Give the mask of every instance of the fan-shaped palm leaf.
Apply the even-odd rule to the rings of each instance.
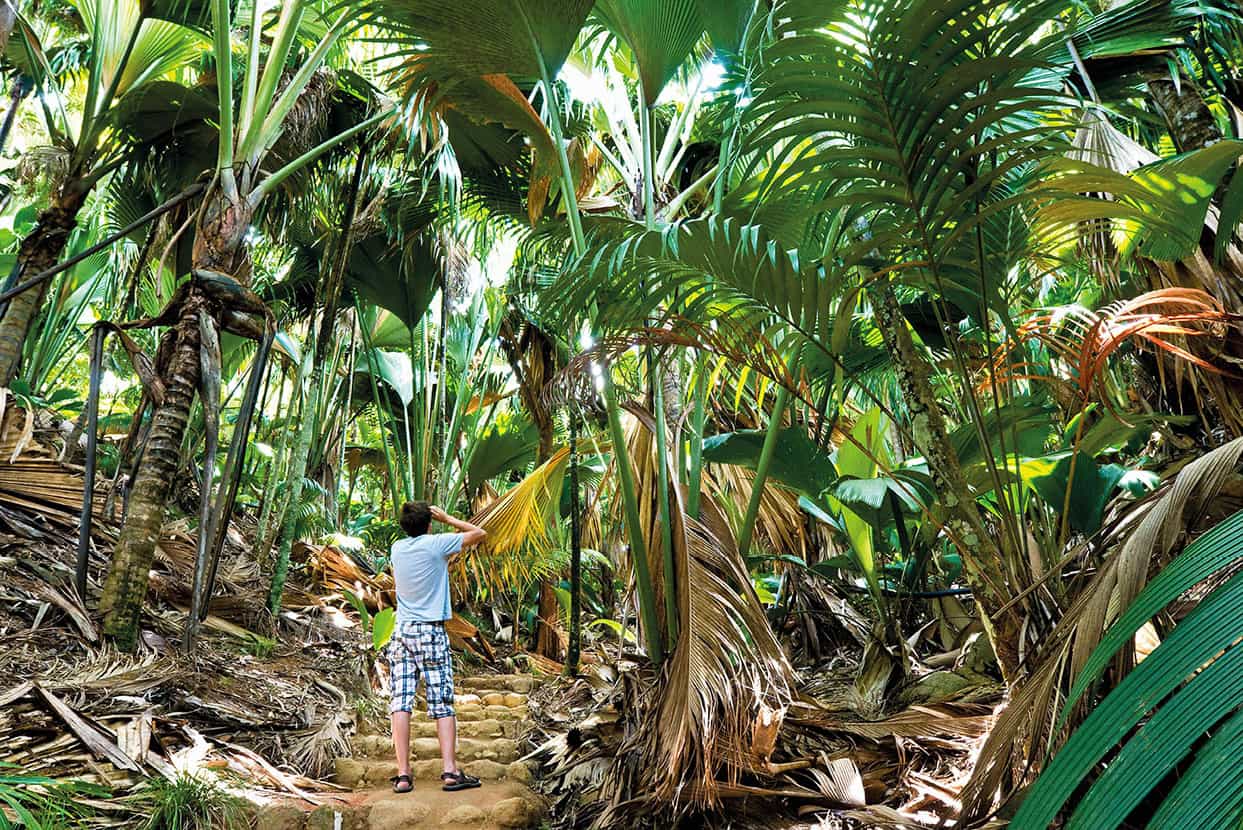
[[[636,60],[644,104],[650,106],[655,103],[665,86],[684,63],[704,34],[704,24],[700,14],[700,3],[695,0],[597,0],[594,13],[604,25],[626,43]]]
[[[559,504],[563,479],[569,459],[569,447],[563,447],[517,485],[507,491],[476,514],[471,520],[489,533],[484,543],[458,557],[456,568],[459,574],[468,574],[479,584],[495,588],[527,583],[541,572],[548,562],[540,563],[554,549],[549,527]]]

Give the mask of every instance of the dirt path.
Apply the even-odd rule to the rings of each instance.
[[[439,778],[442,768],[434,724],[422,710],[413,713],[411,733],[411,766],[416,788],[410,793],[393,794],[390,781],[396,770],[391,735],[361,733],[352,740],[353,756],[336,760],[336,783],[351,790],[339,804],[321,806],[309,814],[291,805],[272,806],[259,813],[258,830],[407,830],[421,827],[442,830],[504,830],[537,826],[544,814],[543,802],[529,787],[532,769],[519,760],[518,741],[527,714],[527,695],[533,684],[531,677],[518,675],[461,678],[455,702],[458,718],[458,757],[463,769],[484,781],[479,789],[443,792]]]

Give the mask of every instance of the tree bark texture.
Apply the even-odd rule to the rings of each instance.
[[[1181,78],[1178,85],[1167,75],[1148,79],[1147,85],[1150,96],[1166,122],[1178,152],[1186,152],[1208,146],[1223,138],[1221,130],[1198,89],[1190,78]]]
[[[170,335],[176,343],[171,363],[165,375],[165,399],[156,408],[142,461],[130,495],[129,507],[102,591],[100,610],[104,615],[104,630],[122,651],[132,651],[136,644],[139,618],[148,587],[148,575],[163,523],[166,501],[180,465],[180,449],[199,378],[199,315],[206,312],[206,303],[194,296],[185,303],[179,323]]]
[[[193,282],[181,301],[177,325],[167,334],[159,352],[169,357],[156,363],[165,384],[164,400],[156,405],[142,461],[137,469],[125,519],[104,585],[101,601],[105,632],[122,651],[132,651],[137,642],[139,617],[147,590],[149,570],[163,523],[166,506],[180,466],[180,451],[200,376],[200,350],[199,315],[210,315],[212,325],[218,326],[228,301]],[[244,290],[251,266],[243,240],[251,215],[245,203],[229,203],[219,190],[207,192],[208,205],[195,237],[193,267],[234,276]]]
[[[55,266],[66,246],[86,194],[79,194],[63,186],[52,204],[39,215],[36,225],[23,240],[19,249],[17,263],[19,279],[32,277]],[[0,321],[0,386],[8,386],[17,375],[27,334],[43,303],[50,281],[44,282],[13,297],[9,302]]]

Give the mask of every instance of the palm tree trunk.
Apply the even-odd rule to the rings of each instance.
[[[19,249],[16,270],[19,280],[22,275],[32,276],[54,267],[67,244],[70,233],[76,225],[77,217],[85,199],[85,193],[80,193],[75,181],[71,180],[59,190],[51,205],[40,214],[34,228],[23,240]],[[32,323],[42,305],[50,281],[44,282],[14,297],[9,302],[0,321],[0,386],[8,386],[17,375],[26,338]]]
[[[965,479],[930,380],[928,363],[916,350],[891,284],[885,280],[872,294],[876,324],[893,359],[899,386],[909,409],[914,443],[927,461],[938,502],[945,508],[944,528],[962,557],[965,573],[1005,680],[1011,684],[1019,675],[1022,620],[1016,607],[1001,613],[1009,598],[1005,593],[1004,552],[995,534],[987,528]]]
[[[0,154],[5,149],[21,103],[29,94],[34,84],[25,76],[20,76],[13,82],[10,93],[10,105],[0,126]],[[11,9],[10,0],[0,0],[0,9]],[[2,28],[3,19],[0,19],[0,28]],[[0,54],[4,49],[0,47]]]
[[[1198,89],[1191,79],[1183,77],[1177,85],[1166,73],[1149,79],[1147,83],[1148,92],[1160,113],[1166,121],[1171,136],[1179,152],[1186,152],[1208,146],[1223,138],[1221,130]]]
[[[566,665],[567,673],[572,676],[577,674],[581,650],[581,620],[582,566],[580,500],[578,467],[579,459],[577,446],[579,414],[572,404],[569,413],[570,447],[569,472],[570,484],[570,534],[571,552],[570,575],[570,607],[569,638]]]
[[[166,336],[171,338],[170,358],[161,369],[165,386],[164,399],[156,405],[145,451],[137,471],[125,519],[103,588],[99,610],[104,614],[104,631],[122,651],[132,651],[137,642],[139,617],[148,586],[148,574],[162,526],[166,505],[179,468],[180,451],[200,375],[200,350],[199,315],[215,315],[224,301],[221,297],[208,298],[208,290],[196,283],[185,295],[176,327]],[[230,202],[220,190],[207,193],[208,206],[194,241],[193,268],[238,276],[243,282],[249,278],[250,262],[243,241],[252,213],[244,201]]]
[[[524,357],[529,357],[531,364],[543,368],[545,377],[550,369],[553,352],[546,336],[537,330],[531,330],[532,340],[527,349],[533,352],[526,354],[510,315],[502,320],[499,332],[499,341],[518,385],[519,395],[538,432],[539,440],[536,463],[543,463],[551,456],[554,440],[554,425],[552,412],[543,398],[536,379],[532,377],[524,364]],[[559,603],[556,595],[552,576],[541,580],[539,585],[534,649],[537,654],[556,660],[561,658],[561,639],[557,632]],[[511,316],[517,318],[516,312]]]
[[[142,462],[136,475],[123,528],[115,548],[100,600],[100,610],[104,616],[104,629],[121,651],[132,651],[136,644],[139,618],[148,587],[148,575],[161,529],[169,492],[180,465],[180,450],[199,378],[199,315],[208,311],[202,298],[192,294],[184,305],[178,325],[170,334],[175,343],[172,359],[164,378],[166,385],[164,399],[156,408]]]
[[[274,615],[279,611],[284,585],[287,578],[301,501],[301,495],[307,472],[307,465],[314,434],[314,418],[307,415],[302,418],[294,451],[290,462],[286,484],[286,506],[281,525],[279,545],[274,565],[268,600],[268,611]],[[311,413],[315,409],[322,372],[322,364],[317,364],[312,373],[307,404]]]

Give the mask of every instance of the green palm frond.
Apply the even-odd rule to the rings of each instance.
[[[1243,694],[1243,650],[1237,642],[1243,634],[1237,610],[1243,599],[1243,575],[1236,574],[1209,594],[1175,626],[1162,643],[1095,708],[1032,787],[1014,819],[1015,826],[1047,827],[1105,754],[1121,741],[1123,746],[1076,806],[1066,827],[1078,830],[1111,830],[1119,825],[1189,752],[1202,737],[1235,711]],[[1144,590],[1093,653],[1075,686],[1083,689],[1148,618],[1209,575],[1243,558],[1243,511],[1203,534]],[[1203,790],[1203,778],[1212,779],[1214,771],[1199,763],[1194,777],[1184,774],[1148,827],[1163,830],[1192,826],[1222,828],[1236,827],[1243,814],[1243,797],[1236,783],[1223,790]],[[1243,748],[1243,736],[1235,718],[1226,723],[1206,750],[1212,755],[1226,752],[1235,759]],[[1212,808],[1202,798],[1211,793]],[[1074,691],[1066,707],[1074,705]]]
[[[438,0],[375,0],[367,6],[403,43],[396,56],[413,56],[445,73],[465,78],[500,74],[523,80],[536,80],[541,76],[540,61],[545,63],[550,75],[555,75],[567,56],[592,5],[592,0],[516,0],[503,10],[484,0],[445,3]]]
[[[719,52],[736,52],[743,41],[748,24],[757,5],[756,0],[696,0],[700,17],[715,49]]]
[[[551,315],[563,317],[587,309],[592,298],[599,300],[603,326],[614,331],[637,328],[675,295],[680,299],[670,310],[693,320],[709,320],[722,314],[770,316],[823,343],[829,343],[833,287],[818,267],[804,268],[796,252],[783,250],[760,227],[717,216],[678,223],[660,231],[647,231],[639,224],[618,219],[598,219],[589,224],[593,245],[575,268],[547,291],[542,304]]]
[[[703,37],[705,30],[699,2],[695,0],[600,0],[595,5],[594,14],[607,28],[627,44],[637,63],[644,104],[651,106]]]
[[[1014,174],[1053,156],[1064,141],[1066,102],[1056,78],[1046,73],[1032,36],[1060,6],[1045,0],[1030,0],[1001,8],[976,0],[919,0],[825,3],[797,0],[786,5],[756,82],[757,95],[746,115],[753,128],[748,143],[757,200],[771,201],[809,190],[817,195],[812,214],[839,215],[839,225],[849,232],[826,254],[825,267],[835,272],[864,267],[869,272],[902,269],[901,277],[944,293],[946,283],[959,282],[967,292],[980,290],[974,234],[994,216],[1008,211],[1025,200],[1009,186]]]

